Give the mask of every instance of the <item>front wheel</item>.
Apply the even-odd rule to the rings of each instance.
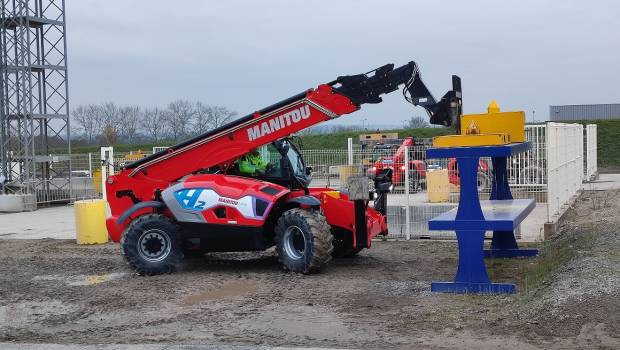
[[[178,226],[168,218],[160,214],[148,214],[140,217],[133,221],[122,236],[121,243],[121,247],[124,258],[132,268],[142,275],[153,275],[173,272],[177,264],[183,259],[183,252],[180,231]]]
[[[296,208],[286,211],[279,219],[275,231],[276,235],[275,237],[276,249],[280,263],[287,269],[294,272],[306,274],[314,273],[318,272],[331,260],[333,248],[332,242],[333,238],[329,225],[323,215],[318,212],[305,210]]]

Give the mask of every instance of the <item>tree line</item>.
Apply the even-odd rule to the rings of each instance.
[[[83,143],[101,145],[113,145],[119,143],[137,144],[147,142],[157,143],[163,141],[175,142],[212,130],[229,122],[237,116],[236,112],[230,110],[226,107],[185,100],[176,100],[163,107],[146,108],[138,106],[120,106],[113,102],[108,102],[97,104],[78,105],[71,112],[72,130],[74,134],[73,140]]]

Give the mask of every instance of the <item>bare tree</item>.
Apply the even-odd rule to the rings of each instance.
[[[195,133],[201,134],[213,128],[211,125],[210,116],[210,111],[211,107],[201,102],[196,102],[195,129]]]
[[[166,114],[164,110],[157,108],[151,109],[146,109],[142,116],[142,124],[147,134],[152,140],[156,142],[160,140],[165,135],[167,131],[166,118]]]
[[[120,120],[121,116],[120,113],[120,109],[115,103],[111,102],[107,102],[97,108],[97,112],[100,118],[101,133],[107,145],[113,145],[117,141],[119,133],[120,127]]]
[[[97,106],[93,105],[79,105],[71,111],[71,116],[77,127],[76,129],[83,134],[89,144],[93,143],[94,138],[99,130],[99,123],[97,111]]]
[[[237,113],[229,110],[225,107],[219,106],[213,106],[207,105],[201,102],[196,102],[196,108],[195,121],[196,133],[202,133],[219,127],[230,121]]]
[[[141,111],[140,107],[136,106],[127,106],[119,109],[120,123],[121,128],[120,133],[131,145],[136,141],[134,140],[139,128],[141,119]]]
[[[196,113],[194,104],[185,100],[177,100],[168,104],[168,109],[166,112],[166,122],[171,136],[175,141],[187,134],[187,130],[193,119]]]
[[[413,116],[413,117],[404,123],[404,127],[409,129],[418,128],[424,128],[429,127],[429,123],[427,122],[425,118],[418,116]]]
[[[221,106],[209,106],[208,111],[208,118],[212,129],[213,128],[217,128],[225,124],[230,121],[233,117],[237,115],[237,113],[228,109],[228,108]]]

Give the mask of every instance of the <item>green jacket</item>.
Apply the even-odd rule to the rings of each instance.
[[[249,153],[240,158],[238,162],[239,168],[240,173],[250,175],[264,174],[268,165],[264,162],[260,154]]]

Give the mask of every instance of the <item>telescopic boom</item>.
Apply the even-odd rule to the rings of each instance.
[[[382,102],[381,95],[396,91],[402,85],[404,98],[413,105],[423,107],[427,112],[433,125],[455,126],[458,131],[462,112],[461,85],[459,76],[452,76],[452,88],[438,102],[433,96],[423,82],[415,61],[410,63],[394,69],[394,64],[388,64],[363,74],[342,76],[331,82],[303,92],[213,130],[176,145],[126,166],[119,175],[134,178],[143,176],[159,183],[175,181],[184,176],[219,165],[227,165],[254,149],[318,124],[358,110],[366,103],[374,104]]]

